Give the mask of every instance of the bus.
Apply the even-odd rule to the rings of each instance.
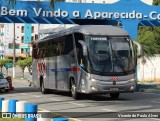
[[[136,41],[132,41],[128,33],[122,29],[114,26],[106,25],[81,25],[59,31],[57,32],[49,33],[49,35],[40,40],[36,41],[32,44],[32,58],[32,76],[33,80],[32,84],[37,87],[41,89],[42,94],[45,94],[49,92],[49,90],[70,91],[73,98],[78,99],[81,94],[110,94],[110,98],[118,98],[120,93],[131,93],[135,91],[136,85],[136,72],[137,58],[142,55],[142,48],[140,44]]]

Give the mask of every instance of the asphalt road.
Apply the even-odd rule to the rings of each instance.
[[[38,105],[38,107],[53,112],[57,112],[61,114],[60,112],[72,112],[77,115],[78,114],[78,118],[77,119],[84,121],[136,121],[140,121],[138,120],[145,121],[160,121],[160,118],[114,118],[117,116],[113,115],[113,117],[107,118],[107,113],[119,112],[117,113],[120,114],[123,112],[134,112],[129,114],[138,114],[135,112],[142,112],[142,114],[144,114],[148,112],[158,112],[159,116],[160,114],[160,94],[142,93],[121,94],[119,99],[115,100],[111,100],[109,96],[110,95],[105,95],[87,96],[89,95],[84,96],[81,100],[76,101],[71,98],[68,93],[60,92],[54,92],[50,94],[42,95],[39,89],[37,89],[33,87],[28,87],[28,83],[25,82],[21,80],[14,82],[15,91],[13,92],[6,93],[4,92],[0,92],[0,97],[4,97],[6,99],[10,99],[25,100],[29,103],[39,104]],[[86,116],[94,116],[99,118],[89,118]],[[64,113],[62,113],[66,115],[68,114]],[[90,113],[85,113],[88,112]]]

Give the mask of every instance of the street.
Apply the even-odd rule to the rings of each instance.
[[[75,101],[70,97],[68,93],[60,92],[54,92],[51,94],[42,95],[39,89],[37,89],[33,87],[29,87],[27,82],[23,80],[18,80],[13,82],[13,84],[15,88],[15,91],[7,93],[1,92],[0,91],[0,96],[5,98],[6,99],[26,100],[29,104],[30,103],[38,104],[38,107],[42,109],[48,110],[52,112],[78,112],[80,116],[77,119],[84,121],[98,121],[96,120],[103,121],[108,121],[112,120],[119,121],[123,121],[127,120],[136,121],[142,120],[143,121],[156,121],[154,120],[160,121],[160,119],[158,118],[113,118],[108,118],[105,116],[102,117],[96,114],[100,114],[104,112],[120,112],[118,113],[125,112],[131,112],[129,111],[136,112],[159,112],[160,114],[160,95],[158,94],[144,93],[137,93],[121,94],[119,99],[115,100],[111,100],[109,96],[110,95],[104,95],[90,96],[86,95],[80,100]],[[84,117],[79,113],[81,112],[92,112],[98,118],[88,118]]]

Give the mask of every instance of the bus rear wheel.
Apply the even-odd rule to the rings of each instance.
[[[41,85],[41,90],[42,94],[47,94],[48,92],[48,90],[44,88],[44,82],[42,80]]]
[[[120,94],[118,93],[110,93],[110,97],[113,99],[117,99],[118,98]]]
[[[71,93],[72,97],[76,100],[79,99],[79,94],[80,93],[76,92],[76,85],[74,81],[72,79],[71,84]]]

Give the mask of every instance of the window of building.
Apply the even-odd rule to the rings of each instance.
[[[24,43],[24,36],[22,36],[21,39],[21,43]]]
[[[38,36],[39,35],[35,34],[35,40],[38,40]]]
[[[34,33],[34,26],[32,26],[32,33]]]
[[[31,41],[34,41],[34,36],[32,36],[31,39]]]
[[[24,26],[22,26],[21,29],[21,33],[24,33]]]
[[[24,49],[22,47],[21,52],[21,54],[24,54]]]

